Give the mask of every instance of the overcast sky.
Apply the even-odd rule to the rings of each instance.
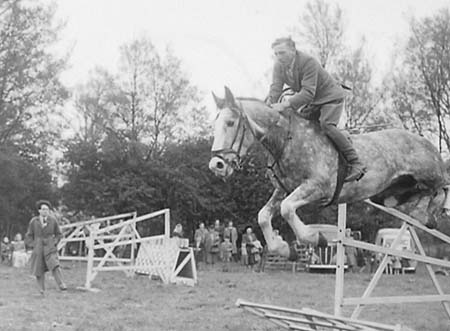
[[[221,95],[224,85],[228,85],[237,95],[263,97],[268,89],[263,78],[272,65],[271,43],[276,37],[288,35],[290,28],[296,25],[307,1],[299,0],[167,0],[57,0],[57,17],[68,21],[60,45],[62,49],[73,47],[70,60],[71,68],[63,75],[63,81],[70,86],[86,81],[89,70],[100,64],[113,71],[118,67],[119,45],[146,34],[158,48],[162,49],[169,44],[176,55],[181,59],[185,70],[193,83],[205,92],[216,91]],[[367,39],[369,56],[380,72],[387,72],[395,45],[405,39],[408,31],[408,17],[420,17],[431,14],[440,8],[450,6],[450,0],[417,1],[413,0],[380,0],[372,1],[352,0],[329,1],[333,3],[338,3],[344,12],[347,32],[346,41],[353,45],[364,35]]]

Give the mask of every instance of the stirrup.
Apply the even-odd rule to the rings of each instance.
[[[368,170],[364,167],[361,167],[361,168],[357,166],[355,167],[352,166],[350,173],[344,180],[344,182],[347,182],[358,181],[364,176],[367,171]],[[359,172],[352,175],[351,172],[355,169]]]

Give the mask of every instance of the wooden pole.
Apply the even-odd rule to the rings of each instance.
[[[170,236],[170,210],[168,209],[166,209],[164,214],[165,228],[165,237],[167,240]]]
[[[345,250],[344,243],[346,224],[346,216],[347,204],[339,204],[338,209],[338,223],[337,246],[336,272],[335,293],[335,301],[334,312],[335,316],[342,317],[343,314],[342,311],[344,292],[344,282],[345,260]]]
[[[388,260],[390,255],[385,254],[382,260],[370,282],[362,296],[363,299],[368,298],[372,293],[383,273],[387,265]],[[393,242],[391,248],[395,249],[401,241],[404,234],[407,228],[407,224],[404,222],[397,236]],[[358,304],[355,308],[350,318],[357,319],[362,309],[361,304]]]
[[[89,290],[91,287],[92,275],[94,260],[94,238],[95,232],[91,231],[89,236],[87,240],[88,252],[87,268],[86,275],[86,279],[85,288]]]

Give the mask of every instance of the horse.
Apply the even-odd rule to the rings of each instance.
[[[426,139],[402,129],[388,129],[363,134],[351,135],[351,140],[361,159],[367,168],[366,174],[358,181],[342,183],[340,193],[336,199],[335,192],[339,184],[338,175],[339,167],[337,150],[321,130],[318,122],[306,119],[292,112],[281,114],[268,106],[263,101],[253,98],[235,98],[229,88],[225,87],[225,98],[221,99],[212,93],[218,110],[214,125],[214,137],[209,165],[210,170],[222,178],[228,178],[238,169],[252,145],[256,143],[262,144],[267,155],[267,164],[274,190],[269,200],[258,213],[258,221],[270,252],[295,259],[295,253],[289,245],[273,232],[271,221],[275,215],[280,214],[288,223],[294,232],[298,241],[308,244],[323,246],[327,244],[325,237],[311,227],[303,223],[296,212],[298,208],[308,205],[320,207],[332,203],[350,203],[368,199],[379,204],[397,208],[411,215],[424,200],[426,204],[426,212],[420,221],[431,227],[435,227],[437,218],[445,206],[450,205],[447,195],[449,180],[445,165],[437,149]]]

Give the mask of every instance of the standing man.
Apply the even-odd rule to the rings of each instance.
[[[275,110],[282,112],[290,108],[296,111],[302,110],[314,117],[318,117],[321,128],[325,134],[334,144],[338,150],[348,162],[349,168],[345,181],[349,182],[361,179],[366,171],[350,141],[341,133],[337,126],[343,111],[344,103],[344,90],[319,63],[315,58],[297,50],[294,42],[290,37],[277,39],[271,44],[276,60],[273,70],[272,82],[267,102]],[[279,103],[278,102],[285,84],[291,88],[296,93],[290,98]]]
[[[30,222],[26,236],[28,243],[34,248],[30,259],[31,273],[36,276],[36,278],[39,288],[40,293],[44,295],[45,289],[45,272],[50,271],[52,272],[53,276],[61,290],[66,290],[67,288],[63,281],[57,252],[57,245],[62,236],[59,226],[55,218],[50,215],[50,209],[51,205],[49,201],[41,200],[35,204],[40,216],[33,217]]]
[[[198,230],[197,228],[194,235],[195,244],[198,254],[201,258],[200,260],[204,263],[206,264],[206,255],[207,257],[205,246],[206,248],[206,242],[208,234],[208,230],[206,229],[205,224],[204,222],[200,222]]]
[[[224,230],[224,239],[229,237],[232,247],[232,256],[234,261],[237,262],[237,252],[238,254],[237,246],[237,242],[238,236],[237,229],[233,226],[233,221],[230,220],[227,226]]]

